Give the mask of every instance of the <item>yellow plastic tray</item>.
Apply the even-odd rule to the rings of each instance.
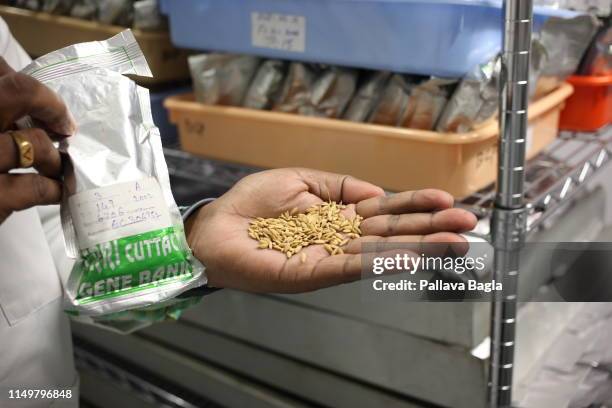
[[[352,175],[370,181],[391,191],[397,191],[427,188],[441,188],[458,197],[469,195],[496,180],[497,168],[498,123],[492,120],[470,133],[454,134],[358,123],[341,120],[307,117],[292,114],[253,110],[235,107],[208,106],[195,102],[192,95],[178,95],[166,99],[165,105],[169,111],[170,120],[178,126],[181,145],[184,150],[202,156],[266,168],[301,166]],[[531,104],[529,111],[529,128],[527,137],[528,159],[538,153],[557,137],[560,112],[573,89],[568,83]]]

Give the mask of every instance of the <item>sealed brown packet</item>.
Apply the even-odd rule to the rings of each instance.
[[[447,79],[431,78],[420,83],[412,88],[409,102],[400,126],[403,127],[424,130],[433,130],[442,112],[448,101],[449,95],[458,81],[453,79]]]

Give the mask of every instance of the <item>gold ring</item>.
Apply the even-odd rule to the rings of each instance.
[[[17,132],[9,131],[18,149],[19,157],[19,163],[21,168],[28,168],[33,166],[34,160],[34,148],[31,142],[27,140]]]

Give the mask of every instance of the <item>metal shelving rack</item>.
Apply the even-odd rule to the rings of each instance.
[[[527,226],[527,208],[524,198],[525,170],[528,121],[527,117],[529,100],[529,73],[532,31],[533,0],[504,0],[504,22],[499,112],[500,134],[499,145],[497,189],[491,221],[491,241],[494,248],[493,277],[495,281],[502,282],[504,288],[499,292],[494,292],[492,301],[491,328],[491,348],[489,362],[489,377],[487,403],[490,408],[510,407],[512,403],[512,389],[516,328],[518,280],[521,249],[524,244]]]
[[[576,133],[562,132],[557,140],[544,151],[525,164],[523,194],[524,202],[525,238],[546,225],[546,221],[563,213],[564,208],[572,204],[596,174],[612,161],[612,124],[596,133]],[[243,177],[260,169],[200,158],[173,148],[165,148],[168,165],[171,175],[185,179],[201,182],[205,180],[221,194]],[[484,226],[491,220],[495,211],[494,204],[497,192],[495,186],[492,185],[463,199],[458,205],[474,213],[481,220],[480,225]],[[502,393],[490,393],[490,398],[496,395],[496,400],[490,400],[489,407],[508,407],[511,399],[511,388],[504,388]],[[505,384],[498,382],[497,387],[504,387],[510,384],[511,377],[499,377],[499,380],[505,380]],[[479,235],[490,240],[490,229],[479,230]],[[493,329],[499,321],[490,323]],[[513,296],[506,292],[504,296]]]
[[[562,213],[567,206],[571,205],[598,172],[607,166],[612,161],[612,124],[596,133],[576,133],[562,132],[557,140],[544,151],[529,161],[524,167],[524,185],[523,192],[524,202],[525,238],[545,226],[547,221]],[[166,155],[170,173],[175,176],[200,182],[205,179],[222,193],[241,178],[260,169],[252,168],[200,158],[173,148],[167,148]],[[495,186],[492,185],[463,199],[458,205],[474,213],[481,221],[480,226],[487,225],[495,211],[494,204],[497,192]],[[479,235],[490,240],[490,229],[479,230]],[[510,389],[505,389],[504,400],[509,401],[511,397]],[[502,407],[510,405],[499,404],[491,402],[492,407]],[[506,378],[507,386],[511,378]],[[492,328],[496,324],[492,321]]]
[[[552,184],[549,191],[534,195],[529,206],[527,202],[526,175],[526,155],[529,95],[529,74],[533,17],[533,0],[503,0],[504,23],[499,107],[500,132],[498,164],[498,177],[491,220],[490,237],[494,250],[493,279],[503,284],[503,291],[493,293],[490,335],[491,341],[487,403],[489,408],[506,408],[512,406],[512,394],[517,313],[518,285],[520,257],[529,226],[532,230],[546,219],[547,210],[557,208],[585,182],[590,173],[599,168],[609,159],[608,145],[603,140],[593,159],[588,158],[578,166],[570,166],[567,173]],[[529,224],[529,214],[538,209],[544,211]],[[552,165],[541,177],[547,177],[555,171]],[[575,154],[580,151],[580,147],[571,152]]]
[[[596,134],[564,134],[549,148],[527,164],[525,159],[528,121],[527,116],[529,97],[529,67],[533,11],[533,0],[504,0],[504,29],[500,99],[500,130],[498,183],[463,200],[460,204],[481,218],[490,219],[490,229],[483,234],[489,238],[495,250],[494,279],[503,282],[504,291],[495,294],[492,304],[491,325],[491,345],[488,402],[488,408],[506,408],[512,406],[512,382],[513,378],[519,268],[520,253],[527,236],[572,200],[596,172],[609,162],[612,154],[612,126]],[[200,159],[174,149],[165,149],[171,174],[189,179],[201,180],[203,176],[215,182],[220,189],[228,188],[241,178],[257,169]]]

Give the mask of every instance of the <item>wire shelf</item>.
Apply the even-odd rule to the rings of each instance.
[[[558,139],[554,142],[544,151],[527,163],[525,175],[525,198],[528,210],[527,231],[533,232],[543,225],[544,221],[553,215],[570,202],[596,174],[607,165],[612,157],[612,124],[596,133],[585,133],[561,132]],[[477,229],[477,235],[486,236],[490,233],[488,227],[496,192],[493,184],[463,200],[457,205],[474,213],[481,220]]]

